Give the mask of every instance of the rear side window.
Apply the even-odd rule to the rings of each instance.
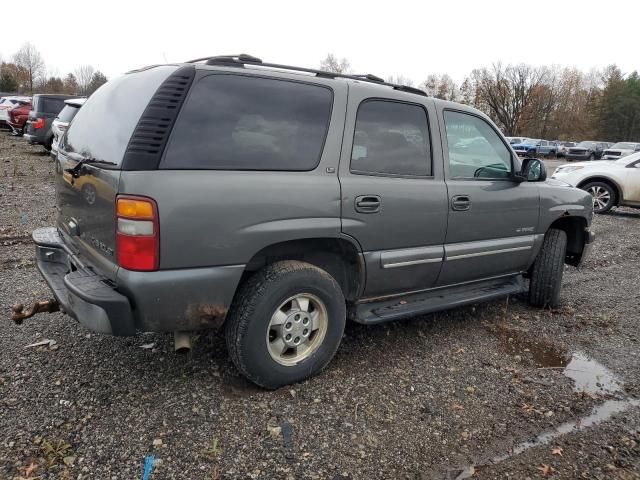
[[[60,112],[64,107],[64,99],[53,98],[47,97],[41,97],[38,103],[38,111],[40,112],[56,114]]]
[[[61,121],[65,122],[69,122],[73,119],[76,114],[78,110],[78,107],[66,104],[64,107],[60,112],[57,118]]]
[[[159,66],[124,75],[108,82],[93,93],[78,111],[63,140],[62,150],[79,154],[83,157],[110,162],[120,165],[131,136],[143,112],[154,94],[163,81],[179,67],[173,66]]]
[[[382,100],[366,100],[360,105],[357,115],[351,159],[350,169],[352,173],[424,176],[431,176],[431,155],[427,117],[427,113],[421,106]]]
[[[330,119],[332,104],[332,92],[328,88],[296,82],[238,75],[215,74],[204,77],[195,84],[175,124],[162,166],[167,169],[260,170],[305,171],[314,169],[319,163]]]

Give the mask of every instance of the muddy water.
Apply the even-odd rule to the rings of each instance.
[[[551,369],[558,370],[573,381],[575,390],[592,394],[614,394],[622,391],[622,383],[615,374],[599,363],[581,352],[569,353],[548,342],[532,339],[529,333],[512,330],[501,330],[498,335],[501,347],[511,355],[518,355],[523,363],[527,363],[539,369]]]
[[[592,394],[618,394],[618,398],[623,392],[623,384],[615,374],[599,363],[581,352],[568,353],[548,342],[538,339],[531,339],[531,333],[500,328],[496,332],[501,348],[511,355],[518,356],[523,363],[528,363],[539,369],[557,369],[573,381],[575,390]],[[592,427],[608,420],[613,416],[634,407],[640,406],[640,400],[627,398],[608,400],[593,409],[589,415],[561,424],[553,429],[542,432],[533,439],[516,445],[507,453],[495,456],[462,469],[455,480],[469,479],[478,471],[485,467],[503,462],[532,448],[548,444],[563,435],[580,431]]]

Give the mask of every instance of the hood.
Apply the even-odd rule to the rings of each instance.
[[[610,154],[624,156],[629,155],[635,152],[635,150],[629,149],[607,149],[603,152],[605,155]]]
[[[537,146],[533,143],[524,142],[522,143],[513,144],[511,145],[513,148],[522,147],[533,147]]]

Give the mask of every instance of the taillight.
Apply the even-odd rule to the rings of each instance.
[[[146,197],[123,195],[116,198],[116,251],[118,264],[125,269],[140,271],[153,271],[159,269],[159,229],[157,205],[154,200]]]
[[[36,119],[32,121],[32,126],[34,129],[38,129],[46,127],[45,126],[45,119],[43,118],[36,118]]]

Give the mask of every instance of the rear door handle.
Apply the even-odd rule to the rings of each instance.
[[[376,195],[362,195],[355,198],[355,211],[362,213],[375,213],[379,211],[381,204],[381,200],[380,196]]]
[[[471,199],[469,195],[456,195],[451,198],[451,206],[452,210],[459,211],[465,211],[470,209],[471,203]]]

